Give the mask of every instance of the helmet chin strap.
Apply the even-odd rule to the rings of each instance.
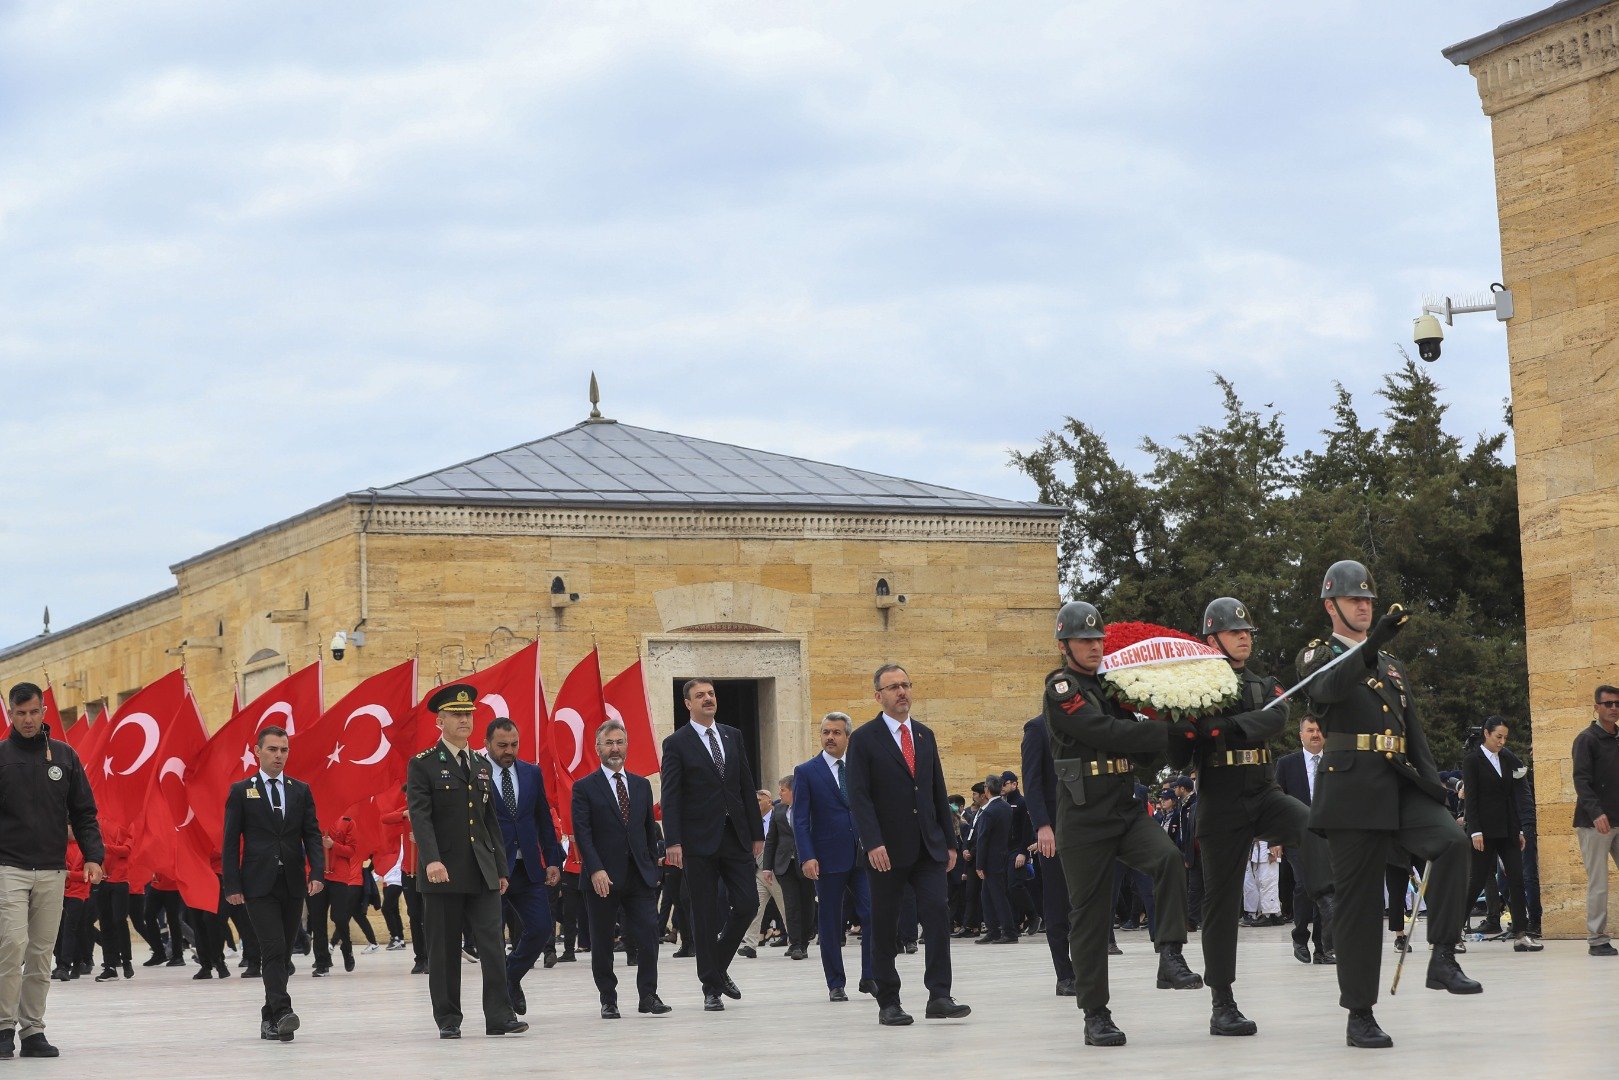
[[[1244,662],[1237,660],[1225,646],[1219,632],[1207,636],[1214,638],[1215,647],[1219,649],[1233,666],[1239,668],[1243,666]]]

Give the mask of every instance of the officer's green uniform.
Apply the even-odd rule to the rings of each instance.
[[[1395,657],[1379,650],[1408,616],[1391,612],[1375,625],[1357,654],[1311,681],[1306,691],[1327,739],[1310,812],[1310,828],[1327,836],[1336,893],[1333,930],[1342,1008],[1368,1011],[1377,1000],[1381,966],[1384,871],[1391,841],[1432,864],[1426,895],[1428,940],[1433,946],[1427,985],[1464,994],[1481,989],[1460,973],[1452,953],[1464,920],[1471,843],[1446,809],[1445,794],[1403,667]],[[1343,562],[1329,570],[1322,596],[1374,596],[1370,576],[1359,563]],[[1306,678],[1352,645],[1337,636],[1311,642],[1298,657],[1299,673]]]
[[[489,1030],[516,1019],[507,987],[502,929],[500,879],[505,876],[504,848],[493,802],[494,794],[489,759],[468,749],[458,753],[442,740],[412,758],[407,767],[406,789],[411,828],[420,854],[416,888],[422,894],[424,930],[428,948],[429,988],[435,1020],[441,1032],[460,1029],[461,936],[464,925],[472,934],[482,966],[482,1010]],[[477,698],[477,689],[462,683],[441,688],[428,703],[433,711],[470,711]],[[425,868],[433,862],[443,863],[448,873],[447,883],[430,882]]]
[[[1109,699],[1098,679],[1064,666],[1047,676],[1043,708],[1058,782],[1055,840],[1071,902],[1069,943],[1078,1006],[1085,1010],[1104,1008],[1109,1002],[1107,936],[1112,917],[1112,887],[1115,859],[1153,878],[1156,907],[1156,946],[1179,959],[1179,948],[1186,940],[1186,877],[1180,851],[1136,801],[1132,758],[1148,765],[1167,749],[1168,727],[1159,722],[1141,719]],[[1083,607],[1085,618],[1094,619],[1092,638],[1102,636],[1100,619],[1090,605],[1074,603],[1065,607]],[[1168,957],[1160,957],[1160,985],[1166,987],[1164,967]],[[1202,986],[1188,971],[1191,986]]]

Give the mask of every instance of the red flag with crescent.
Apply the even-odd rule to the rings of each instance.
[[[606,716],[619,720],[625,725],[628,741],[626,767],[630,772],[644,776],[654,776],[660,772],[659,742],[656,736],[650,709],[650,698],[645,679],[643,664],[639,656],[635,663],[602,687]]]
[[[607,715],[601,680],[598,649],[593,648],[566,677],[557,695],[548,729],[556,793],[552,801],[561,819],[564,833],[571,835],[571,790],[574,782],[601,766],[595,748],[595,733]]]
[[[152,874],[174,879],[187,905],[205,910],[217,910],[219,886],[209,860],[210,840],[187,801],[188,768],[207,743],[206,726],[195,701],[182,677],[180,705],[161,730],[148,785],[133,806],[130,862],[131,880],[144,880]]]
[[[127,824],[138,830],[137,818],[144,798],[158,770],[165,762],[157,755],[164,734],[186,705],[189,697],[182,669],[176,669],[138,691],[120,705],[109,721],[104,739],[94,757],[85,761],[86,770],[97,782],[98,810],[112,821]]]
[[[416,699],[417,664],[414,658],[362,681],[307,729],[293,736],[286,774],[309,784],[316,802],[317,814],[323,820],[335,821],[346,808],[363,799],[402,784],[412,741],[412,706]]]

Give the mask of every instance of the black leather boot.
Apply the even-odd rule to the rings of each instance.
[[[1351,1010],[1347,1024],[1346,1042],[1348,1046],[1356,1048],[1389,1048],[1393,1046],[1393,1041],[1378,1025],[1370,1008]]]
[[[1201,976],[1191,971],[1182,955],[1182,947],[1180,943],[1166,943],[1161,946],[1156,985],[1160,989],[1198,989],[1204,985]]]
[[[1460,968],[1455,958],[1455,947],[1451,945],[1437,945],[1433,948],[1426,978],[1426,986],[1431,989],[1442,989],[1454,994],[1477,994],[1483,991],[1482,984],[1467,977]]]
[[[1213,1006],[1209,1029],[1211,1035],[1220,1036],[1250,1036],[1257,1033],[1257,1025],[1241,1013],[1236,1004],[1230,988],[1212,988]]]
[[[1104,1007],[1085,1009],[1085,1023],[1084,1040],[1086,1045],[1103,1046],[1123,1046],[1126,1042],[1126,1035],[1113,1024],[1109,1008]]]

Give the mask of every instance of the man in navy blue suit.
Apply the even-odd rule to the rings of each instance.
[[[835,711],[824,716],[820,728],[822,754],[794,768],[794,830],[800,861],[800,873],[815,884],[818,907],[818,932],[819,948],[831,1002],[848,1001],[841,948],[846,916],[845,895],[852,896],[856,919],[862,928],[860,992],[874,994],[869,886],[858,834],[848,800],[845,756],[853,722],[848,714]]]
[[[621,721],[609,718],[596,731],[596,747],[601,766],[573,786],[571,807],[575,841],[581,862],[580,883],[594,946],[591,953],[592,973],[600,995],[602,1019],[620,1019],[612,943],[615,925],[622,921],[624,938],[637,968],[638,1012],[659,1016],[672,1010],[657,996],[657,904],[660,882],[657,860],[658,837],[650,782],[625,770],[629,738]]]
[[[554,828],[540,768],[517,758],[521,735],[509,718],[495,718],[486,730],[487,753],[494,767],[492,776],[496,797],[496,815],[504,840],[509,885],[503,900],[521,920],[522,934],[507,959],[507,979],[514,1009],[519,1015],[526,1013],[526,997],[520,984],[551,940],[554,928],[549,902],[549,888],[559,882],[563,856]]]

